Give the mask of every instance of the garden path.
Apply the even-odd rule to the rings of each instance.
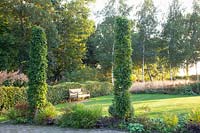
[[[0,133],[125,133],[125,132],[113,130],[101,129],[77,129],[61,128],[53,126],[42,126],[26,125],[18,125],[4,124],[0,124]]]

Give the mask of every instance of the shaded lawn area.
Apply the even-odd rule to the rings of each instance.
[[[156,117],[170,113],[177,114],[183,114],[189,112],[193,109],[196,108],[200,108],[200,96],[189,96],[177,95],[157,94],[133,94],[135,95],[131,95],[131,100],[135,110],[135,114],[138,115],[147,115],[151,117]],[[86,105],[87,106],[98,105],[103,107],[103,111],[104,115],[108,115],[107,109],[108,111],[108,106],[111,105],[113,97],[114,96],[103,96],[101,97],[92,98],[85,102],[82,103]],[[65,104],[62,104],[56,105],[57,110],[62,111],[62,109],[66,107],[67,106],[66,102]]]

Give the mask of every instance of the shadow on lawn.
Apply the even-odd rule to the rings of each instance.
[[[174,114],[182,116],[182,115],[186,115],[192,110],[189,108],[184,108],[178,109],[175,108],[171,109],[163,111],[150,112],[146,113],[149,114],[147,115],[153,117],[157,116],[161,116],[161,117],[165,115]],[[140,113],[140,115],[146,114],[144,113]]]
[[[136,94],[134,95],[135,94],[131,95],[131,100],[134,102],[140,102],[141,100],[141,102],[145,101],[154,100],[162,100],[167,99],[165,100],[169,99],[178,98],[183,98],[187,97],[187,98],[191,97],[195,97],[196,96],[181,95],[176,95],[162,94]]]
[[[170,100],[165,102],[174,103],[173,102],[173,100],[177,100],[180,101],[180,100],[184,101],[184,98],[193,98],[197,96],[191,96],[177,95],[159,94],[135,94],[131,95],[131,100],[134,106],[135,104],[136,106],[142,104],[140,105],[150,104],[158,102],[159,103],[163,102],[164,104],[165,100]],[[113,96],[102,96],[100,97],[92,98],[85,102],[82,103],[86,105],[88,106],[99,105],[100,105],[107,108],[112,102]],[[171,108],[170,105],[164,105],[160,104],[162,105],[157,108],[166,108],[170,110],[164,110],[166,111],[161,110],[157,109],[156,110],[152,112],[148,112],[148,114],[152,115],[152,116],[156,114],[156,115],[165,113],[165,111],[167,112],[178,112],[179,109],[177,108]],[[67,103],[62,104],[56,105],[57,110],[60,110],[66,107],[67,105]],[[149,108],[154,108],[155,110],[155,107],[151,107]],[[187,111],[190,108],[186,108]],[[180,110],[183,110],[184,106],[183,108]],[[172,106],[174,107],[173,104]]]
[[[176,98],[174,99],[180,98],[184,98],[195,97],[193,96],[188,96],[180,95],[176,95],[160,94],[136,94],[134,95],[135,94],[131,95],[131,101],[134,103],[145,103],[151,100],[155,101],[158,100],[171,99]],[[83,104],[88,105],[98,104],[102,104],[105,105],[103,104],[110,105],[112,102],[113,96],[102,96],[104,97],[92,98]]]

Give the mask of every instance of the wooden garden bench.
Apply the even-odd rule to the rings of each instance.
[[[85,91],[85,89],[79,88],[77,89],[69,89],[69,101],[73,100],[77,100],[81,99],[90,98],[90,92],[89,91]]]

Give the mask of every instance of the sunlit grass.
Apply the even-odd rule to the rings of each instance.
[[[200,108],[200,96],[189,96],[175,95],[155,94],[134,94],[136,95],[131,95],[131,100],[135,110],[135,114],[138,115],[147,115],[150,117],[156,117],[161,115],[165,115],[166,113],[183,114],[189,112],[194,108]],[[87,106],[98,105],[103,107],[104,115],[108,115],[108,112],[107,112],[109,105],[111,105],[113,97],[114,96],[101,96],[103,97],[92,98],[85,102],[82,103],[86,105]],[[58,104],[60,105],[56,105],[57,110],[61,110],[61,109],[66,107],[68,105],[66,104]]]
[[[0,122],[6,121],[8,119],[4,116],[1,116],[0,114]]]

